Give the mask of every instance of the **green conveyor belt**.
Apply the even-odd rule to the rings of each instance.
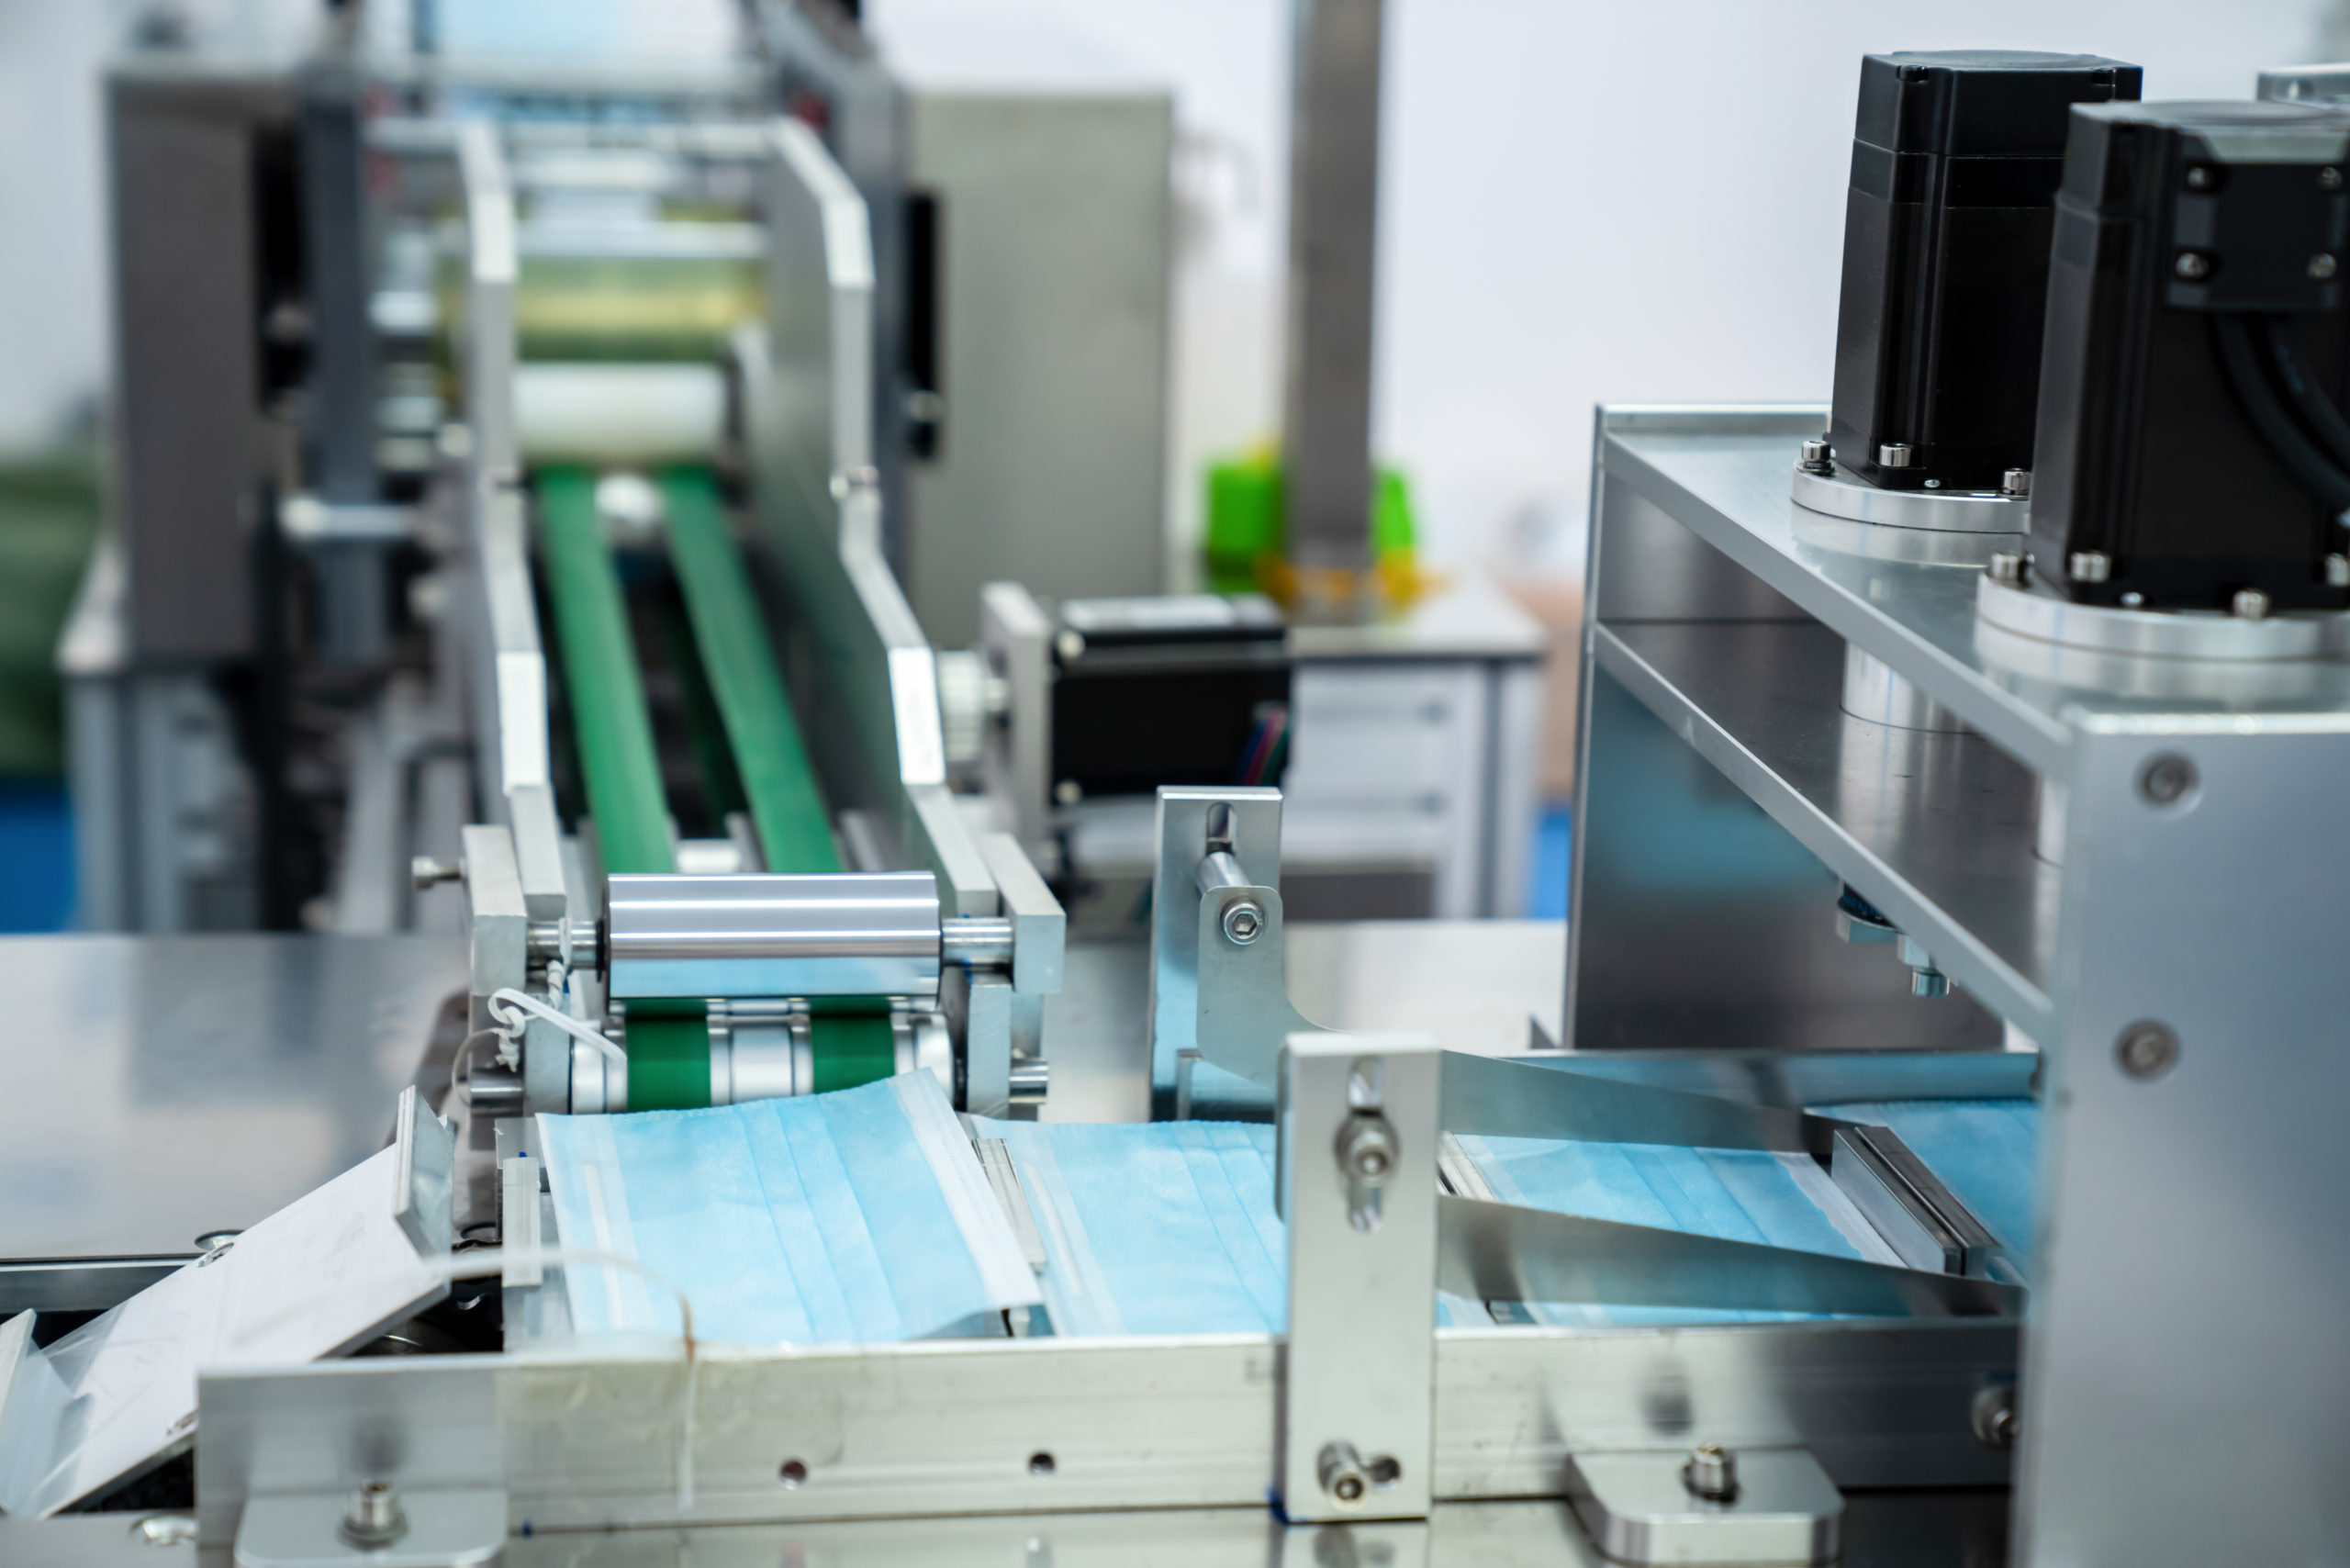
[[[822,874],[841,870],[823,797],[813,775],[741,558],[708,471],[676,467],[661,476],[672,563],[681,585],[705,672],[714,692],[769,871]]]
[[[748,577],[711,476],[705,469],[677,466],[660,476],[671,559],[685,599],[702,668],[716,700],[768,870],[788,873],[829,873],[842,870],[822,792],[814,777]],[[856,1086],[894,1073],[895,1049],[887,998],[829,998],[811,1022],[814,1087],[819,1091]]]
[[[666,873],[676,870],[668,812],[623,590],[596,510],[594,476],[584,469],[556,466],[536,476],[549,588],[569,707],[600,857],[606,873]],[[681,1003],[632,1002],[625,1044],[630,1064],[629,1099],[632,1109],[685,1109],[710,1104],[710,1053],[704,1003],[692,1000]]]
[[[676,869],[666,802],[623,591],[596,510],[594,476],[584,469],[563,467],[542,470],[537,478],[548,579],[566,689],[603,869],[609,873],[666,873]]]
[[[594,475],[576,467],[550,467],[536,475],[557,642],[589,806],[606,873],[662,873],[675,870],[668,810],[624,593],[596,510]],[[701,668],[711,688],[769,870],[796,872],[841,870],[822,793],[817,785],[711,476],[704,470],[680,467],[662,476],[672,562],[684,593]],[[684,1109],[710,1104],[709,1034],[704,1002],[681,999],[630,1002],[627,1041],[631,1109]],[[815,1089],[854,1087],[893,1073],[896,1055],[886,998],[832,998],[811,1022]]]

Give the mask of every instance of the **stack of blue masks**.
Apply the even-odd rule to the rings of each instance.
[[[1462,1136],[1458,1142],[1500,1202],[1587,1217],[1887,1263],[1899,1261],[1818,1163],[1806,1155],[1760,1151]],[[1586,1304],[1525,1304],[1527,1315],[1538,1322],[1561,1325],[1639,1325],[1779,1320],[1812,1315]]]
[[[936,1081],[919,1072],[855,1091],[699,1112],[541,1118],[563,1244],[633,1257],[691,1297],[700,1337],[741,1343],[874,1341],[1000,1328],[994,1312],[1042,1300],[1045,1332],[1082,1337],[1284,1330],[1286,1231],[1274,1208],[1272,1129],[1265,1125],[1209,1122],[1066,1125],[968,1118],[978,1137],[1003,1139],[1046,1258],[1033,1273]],[[1805,1155],[1464,1136],[1457,1142],[1498,1202],[1886,1263],[1899,1261],[1819,1166]],[[2031,1126],[2030,1102],[1915,1102],[1829,1108],[1834,1115],[1889,1123],[2012,1248],[2029,1224]],[[678,1316],[658,1285],[623,1269],[571,1268],[573,1322],[582,1332],[677,1332]],[[1503,1316],[1563,1325],[1722,1323],[1800,1316],[1621,1305],[1524,1304]],[[1491,1322],[1484,1305],[1439,1297],[1440,1322]]]
[[[573,1327],[582,1334],[642,1333],[675,1336],[683,1325],[673,1290],[691,1302],[698,1338],[743,1345],[898,1341],[1002,1320],[997,1313],[1039,1301],[1035,1279],[937,1079],[917,1071],[853,1090],[705,1110],[538,1118],[562,1247],[632,1259],[646,1271],[587,1262],[565,1267]]]
[[[1281,1331],[1286,1305],[1285,1228],[1275,1212],[1273,1186],[1274,1134],[1270,1125],[1192,1121],[1147,1124],[1060,1125],[972,1118],[981,1136],[1004,1139],[1047,1257],[1040,1280],[1053,1333],[1070,1336]]]
[[[1273,1130],[1265,1125],[1203,1122],[1088,1126],[974,1120],[981,1135],[1005,1140],[1048,1259],[1040,1279],[1054,1333],[1086,1336],[1136,1333],[1281,1332],[1285,1320],[1285,1230],[1273,1207]],[[1458,1141],[1502,1203],[1886,1262],[1898,1261],[1813,1160],[1798,1155],[1466,1137]],[[1527,1304],[1526,1316],[1539,1323],[1617,1325],[1740,1321],[1789,1315],[1600,1305]],[[1439,1321],[1460,1324],[1493,1321],[1483,1305],[1440,1296]]]

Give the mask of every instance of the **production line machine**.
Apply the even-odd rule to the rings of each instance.
[[[439,538],[432,689],[471,716],[482,809],[414,877],[461,904],[463,963],[427,951],[321,978],[278,1057],[315,1073],[357,1015],[389,1032],[347,1171],[173,1258],[16,1246],[0,1348],[0,1556],[257,1565],[747,1562],[2041,1563],[2328,1561],[2343,1550],[2338,1185],[2345,852],[2338,798],[2350,771],[2350,431],[2342,424],[2350,125],[2324,72],[2280,75],[2247,104],[2142,105],[2137,68],[2098,57],[1874,55],[1862,64],[1833,407],[1599,411],[1572,923],[1322,927],[1296,919],[1270,732],[1236,778],[1130,778],[1092,745],[1143,681],[1185,686],[1147,767],[1180,774],[1198,734],[1253,722],[1302,652],[1253,601],[1064,600],[988,588],[979,664],[943,675],[891,566],[875,419],[875,218],[844,162],[804,119],[735,116],[625,127],[420,118],[376,133],[397,175],[387,209],[445,216],[430,286],[464,420],[421,504]],[[734,297],[665,360],[531,353],[528,255],[586,217],[629,268],[630,331]],[[1147,945],[1118,983],[1069,934],[1063,849],[1096,795],[1146,797]],[[1304,8],[1312,69],[1363,63],[1324,7]],[[81,991],[202,957],[134,941]],[[1410,954],[1434,973],[1407,1005],[1372,972]],[[162,1017],[130,1032],[129,1070],[151,1073]],[[424,1009],[454,987],[421,1069]],[[1124,1116],[1072,1113],[1110,1082]]]

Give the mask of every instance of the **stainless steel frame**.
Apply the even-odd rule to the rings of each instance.
[[[2350,1002],[2350,974],[2330,950],[2350,916],[2350,851],[2337,807],[2350,773],[2350,664],[2311,659],[2288,689],[2201,696],[2191,682],[2113,689],[1993,658],[1975,600],[1990,543],[1888,527],[1825,532],[1786,497],[1786,466],[1818,410],[1604,409],[1598,419],[1569,1027],[1572,1046],[1677,1046],[1738,1037],[1749,1045],[1992,1045],[1998,1019],[2042,1045],[2048,1061],[2015,1538],[2020,1562],[2299,1561],[2324,1555],[2344,1528],[2327,1482],[2350,1456],[2339,1417],[2350,1379],[2330,1323],[2350,1275],[2321,1198],[2350,1176],[2333,1111],[2350,1092],[2350,1059],[2332,1047]],[[1979,1005],[1910,1000],[1886,948],[1841,946],[1832,919],[1840,880],[1877,908]],[[1963,734],[1894,730],[1839,707],[1846,648],[1861,650],[1966,725]],[[2058,866],[2033,854],[2044,783],[2065,804]]]

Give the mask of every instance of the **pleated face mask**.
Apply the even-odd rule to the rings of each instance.
[[[1285,1231],[1273,1208],[1273,1130],[1270,1126],[1194,1121],[1137,1125],[1054,1125],[973,1118],[982,1137],[1004,1139],[1047,1260],[1041,1277],[1052,1333],[1068,1336],[1281,1331],[1286,1320]]]
[[[643,1269],[576,1262],[565,1270],[573,1326],[579,1334],[678,1334],[683,1317],[666,1285],[689,1300],[699,1339],[744,1345],[900,1341],[966,1328],[1002,1331],[998,1312],[1039,1301],[1035,1279],[937,1079],[917,1071],[849,1091],[701,1110],[538,1118],[562,1248],[617,1255]]]

